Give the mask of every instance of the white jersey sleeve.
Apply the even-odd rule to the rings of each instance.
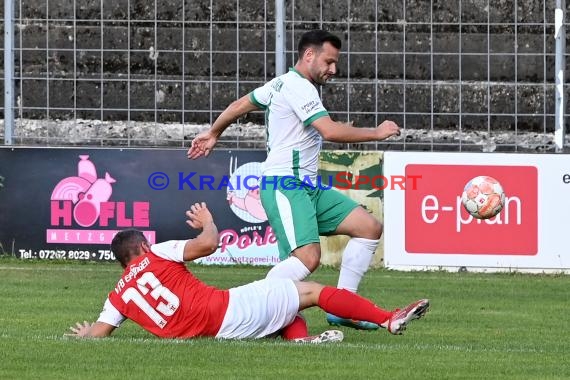
[[[168,241],[152,245],[151,248],[152,253],[164,259],[176,262],[184,262],[184,248],[187,240],[171,240]]]
[[[272,81],[268,82],[264,85],[255,89],[250,93],[249,97],[251,102],[258,107],[265,110],[271,102],[272,90],[271,83],[276,80],[274,78]]]
[[[112,305],[108,298],[107,298],[104,304],[103,310],[101,312],[97,322],[101,322],[117,327],[119,327],[126,318]]]

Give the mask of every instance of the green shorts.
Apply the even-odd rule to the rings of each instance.
[[[319,236],[333,233],[350,212],[359,206],[358,203],[333,188],[325,189],[318,187],[312,187],[294,177],[268,176],[262,178],[260,185],[260,198],[271,226],[277,239],[280,257],[281,261],[290,256],[291,252],[297,248],[312,243],[320,243]]]

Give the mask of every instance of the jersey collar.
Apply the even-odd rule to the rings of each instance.
[[[296,69],[294,68],[296,67],[291,67],[290,66],[289,71],[293,71],[294,72],[301,77],[305,79],[308,79],[306,78]]]

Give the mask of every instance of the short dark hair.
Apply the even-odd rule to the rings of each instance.
[[[335,48],[340,50],[342,45],[340,38],[333,34],[327,31],[318,29],[320,30],[312,30],[304,33],[301,37],[298,44],[298,49],[299,59],[303,56],[304,52],[310,47],[316,47],[321,48],[325,42],[331,43]]]
[[[116,234],[111,243],[111,249],[117,259],[123,267],[126,267],[130,257],[138,255],[139,250],[141,243],[148,243],[147,239],[141,231],[134,229],[126,229]]]

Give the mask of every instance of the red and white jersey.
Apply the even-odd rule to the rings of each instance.
[[[169,241],[151,246],[152,252],[139,256],[128,265],[113,291],[109,295],[98,321],[118,327],[126,317],[130,319],[154,335],[165,338],[188,338],[198,336],[215,336],[219,330],[224,318],[229,300],[229,292],[206,285],[194,276],[185,266],[183,256],[185,241]]]

